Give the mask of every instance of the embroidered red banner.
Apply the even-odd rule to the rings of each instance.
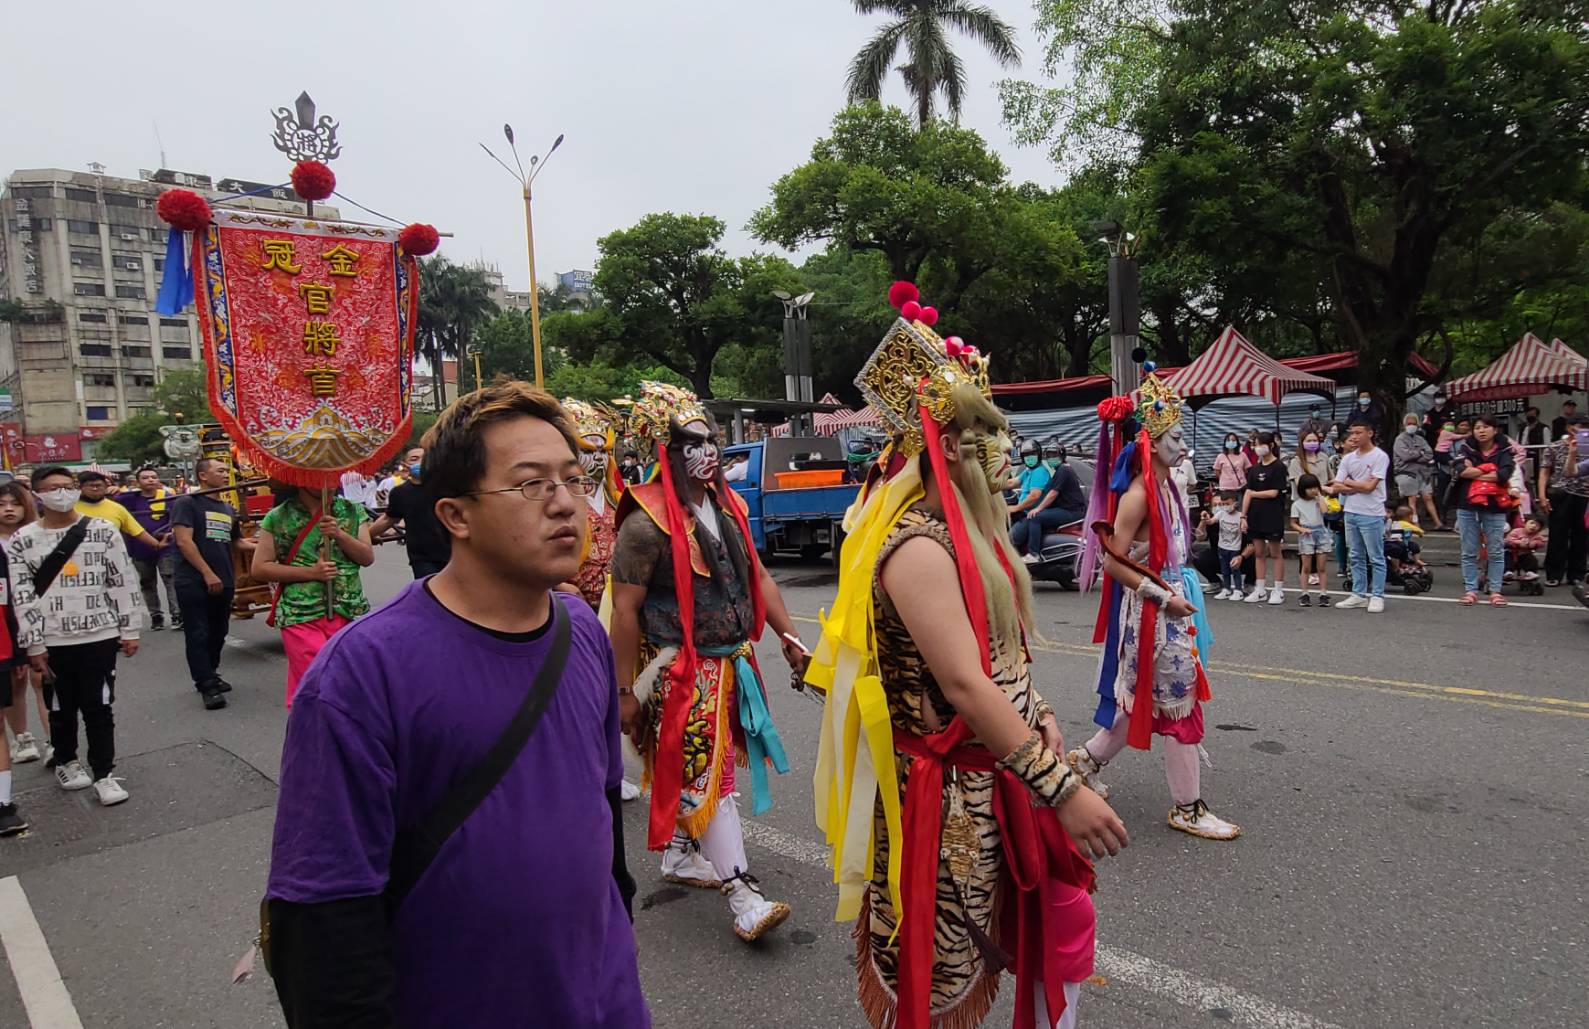
[[[205,348],[211,407],[227,433],[261,472],[297,485],[335,489],[345,471],[374,472],[406,442],[411,428],[412,345],[417,315],[418,272],[414,259],[402,253],[394,230],[356,224],[238,211],[216,211],[214,223],[194,237],[195,296]]]

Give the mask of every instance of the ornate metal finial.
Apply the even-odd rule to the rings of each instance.
[[[323,114],[317,121],[315,103],[306,91],[295,100],[295,112],[284,107],[275,110],[276,127],[273,137],[274,147],[294,161],[309,160],[328,162],[340,156],[340,146],[335,137],[339,124]]]

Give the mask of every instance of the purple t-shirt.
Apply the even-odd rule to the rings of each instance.
[[[170,513],[172,503],[177,499],[178,495],[162,487],[155,498],[146,497],[142,492],[137,490],[117,495],[114,499],[129,511],[137,522],[152,536],[158,538],[171,531]],[[165,547],[153,547],[143,542],[138,538],[123,536],[130,554],[134,559],[152,561],[175,546],[174,541],[168,542]]]
[[[623,772],[612,654],[605,632],[589,607],[576,599],[561,604],[572,631],[567,670],[534,735],[504,779],[447,842],[398,910],[393,926],[397,1022],[400,1027],[519,1025],[532,1010],[537,1024],[575,1029],[643,1029],[651,1024],[640,990],[633,932],[612,873],[612,824],[605,791],[620,784]],[[526,643],[506,640],[469,623],[444,608],[419,581],[333,638],[317,656],[294,700],[284,747],[268,895],[288,902],[313,903],[379,895],[386,885],[394,828],[414,826],[439,804],[450,785],[476,766],[516,712],[552,640],[549,631]]]

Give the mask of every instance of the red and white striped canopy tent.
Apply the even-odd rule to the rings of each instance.
[[[1285,394],[1296,392],[1311,392],[1333,399],[1337,385],[1330,379],[1292,368],[1261,352],[1231,326],[1227,326],[1212,346],[1185,367],[1169,375],[1165,381],[1195,410],[1223,397],[1254,395],[1278,406]]]
[[[1565,354],[1543,343],[1531,333],[1527,334],[1484,370],[1445,383],[1447,398],[1468,402],[1519,398],[1542,393],[1556,387],[1583,390],[1589,382],[1589,363],[1562,345]]]
[[[818,412],[813,415],[813,426],[815,434],[819,436],[828,436],[835,435],[842,430],[881,425],[880,419],[870,405],[858,411],[847,408],[829,412]],[[785,423],[774,428],[770,434],[776,437],[784,437],[789,435],[789,425]],[[824,395],[820,402],[824,404],[835,404],[839,402],[833,394],[829,393]]]
[[[1566,344],[1559,338],[1554,338],[1547,347],[1552,351],[1569,360],[1581,365],[1589,365],[1589,359],[1580,355]]]

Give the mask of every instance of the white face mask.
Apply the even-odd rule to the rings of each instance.
[[[1415,424],[1410,424],[1405,426],[1404,431],[1410,435],[1416,435],[1419,431],[1419,427]]]
[[[45,507],[54,512],[62,513],[72,510],[82,495],[78,489],[58,488],[40,494],[40,498]]]
[[[1255,452],[1260,458],[1265,457],[1269,454],[1270,449],[1267,445],[1259,444],[1255,448]]]

